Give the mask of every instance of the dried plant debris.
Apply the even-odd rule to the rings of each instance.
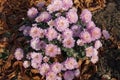
[[[89,60],[84,60],[81,65],[80,70],[81,72],[80,76],[80,80],[89,80],[89,79],[97,70],[97,66],[92,64],[91,64]]]
[[[105,6],[106,0],[73,0],[75,5],[78,9],[85,9],[86,8],[90,10],[91,11],[96,11],[104,8]]]
[[[5,23],[6,24],[6,23],[10,26],[8,27],[12,27],[20,23],[21,22],[23,17],[26,17],[26,12],[28,9],[29,8],[32,6],[34,6],[40,2],[41,2],[41,1],[46,3],[47,4],[48,4],[52,1],[50,0],[0,0],[0,13],[5,15],[6,19],[5,21],[2,21],[2,24],[0,24],[0,29],[4,28],[6,25],[2,25],[3,24]],[[103,0],[72,0],[74,1],[74,5],[79,9],[82,10],[80,9],[84,9],[86,8],[92,11],[95,11],[101,9],[105,7],[105,2],[107,1]]]
[[[15,79],[20,80],[32,80],[30,79],[37,80],[44,80],[44,77],[41,77],[38,71],[39,70],[33,69],[28,70],[30,69],[24,69],[22,65],[23,64],[22,61],[15,61],[13,57],[13,55],[9,55],[11,56],[6,60],[8,61],[4,61],[0,60],[0,64],[2,64],[2,66],[0,65],[1,66],[0,69],[0,80],[11,80]],[[80,60],[80,65],[81,63],[80,68],[81,73],[78,78],[77,76],[74,80],[89,80],[89,79],[97,70],[96,66],[92,64],[91,64],[89,60]],[[13,61],[15,62],[10,62]]]
[[[8,43],[8,39],[7,38],[3,38],[1,39],[0,40],[0,53],[3,53],[5,48],[7,47]]]
[[[7,28],[8,30],[8,24],[7,26],[5,15],[4,16],[1,12],[0,14],[0,34],[4,34],[2,33],[6,32]]]

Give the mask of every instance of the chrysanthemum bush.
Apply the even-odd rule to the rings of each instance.
[[[23,34],[27,40],[27,44],[22,48],[18,48],[16,49],[14,54],[16,59],[18,60],[22,60],[24,68],[34,68],[38,70],[41,76],[42,76],[47,80],[63,80],[61,79],[68,80],[72,80],[80,75],[78,60],[87,57],[94,65],[98,60],[98,49],[103,46],[100,40],[100,39],[102,35],[102,32],[100,28],[95,25],[94,21],[92,21],[92,15],[90,11],[86,9],[82,10],[81,14],[78,14],[77,8],[73,7],[73,3],[72,0],[53,0],[50,2],[52,3],[47,6],[44,5],[44,3],[40,3],[35,7],[30,8],[27,13],[29,19],[25,20],[23,26],[19,28],[19,31],[24,33]],[[103,30],[103,32],[105,39],[108,39],[110,35],[109,34],[106,30]]]

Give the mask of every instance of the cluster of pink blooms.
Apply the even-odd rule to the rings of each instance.
[[[44,9],[44,8],[40,11],[42,9],[38,9],[44,6],[44,3],[42,3],[38,4],[36,8],[34,7],[30,8],[27,13],[29,19],[34,21],[35,22],[30,25],[26,24],[19,28],[19,31],[23,31],[24,36],[30,37],[28,38],[32,40],[30,40],[27,42],[31,45],[28,46],[31,48],[27,54],[24,54],[24,53],[23,49],[19,48],[16,49],[14,54],[16,59],[19,60],[25,59],[23,63],[24,68],[29,68],[31,65],[33,69],[34,68],[39,70],[40,74],[41,75],[47,79],[45,80],[62,80],[64,77],[64,80],[72,80],[76,77],[80,75],[80,72],[78,64],[76,57],[72,56],[68,57],[67,54],[67,52],[63,51],[63,48],[68,49],[74,48],[76,47],[80,48],[83,47],[86,49],[84,51],[86,55],[86,57],[90,57],[89,58],[94,65],[99,59],[98,58],[98,49],[103,46],[102,45],[101,41],[99,40],[101,37],[103,32],[103,37],[104,35],[105,39],[109,39],[110,35],[109,34],[106,30],[101,31],[101,29],[95,25],[95,24],[92,20],[92,14],[89,10],[85,9],[84,9],[80,15],[78,15],[77,10],[74,6],[73,8],[73,4],[72,0],[52,0],[50,4]],[[56,61],[58,62],[53,62],[52,59],[57,57],[55,56],[64,55],[62,54],[66,55],[62,62]],[[90,43],[92,43],[95,45],[90,45]],[[57,41],[57,43],[54,43],[54,41]],[[84,47],[85,46],[83,45],[87,45],[87,47]],[[39,24],[43,24],[44,25],[39,25]],[[80,53],[81,55],[81,52],[77,52]],[[85,27],[82,26],[85,25]],[[62,75],[62,76],[60,75],[61,73]]]
[[[47,56],[43,57],[42,53],[32,52],[31,52],[29,56],[29,60],[31,60],[31,64],[30,61],[26,60],[23,62],[24,69],[25,68],[29,68],[30,66],[30,65],[34,68],[39,70],[39,71],[42,76],[46,76],[46,80],[62,80],[62,76],[58,75],[61,74],[62,71],[66,73],[63,74],[65,80],[71,80],[75,78],[73,77],[78,77],[80,73],[80,72],[78,68],[78,64],[75,58],[71,57],[66,59],[65,61],[60,63],[61,62],[54,62],[51,64],[47,63],[49,62],[50,57]],[[23,57],[23,50],[21,48],[17,48],[15,54],[15,56],[17,60],[21,60]]]
[[[50,5],[47,6],[47,11],[48,9],[49,13],[51,13],[62,10],[66,11],[73,6],[73,1],[71,0],[52,0]]]

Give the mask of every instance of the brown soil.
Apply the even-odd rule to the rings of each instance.
[[[120,80],[120,0],[107,0],[107,4],[106,8],[105,8],[102,10],[94,14],[94,20],[102,29],[106,29],[110,32],[111,38],[110,40],[104,41],[105,45],[104,43],[104,48],[100,54],[100,59],[97,65],[98,67],[98,72],[96,72],[91,79],[92,80],[108,80],[109,77],[110,79],[111,80],[113,79],[111,78],[115,78],[115,80]]]

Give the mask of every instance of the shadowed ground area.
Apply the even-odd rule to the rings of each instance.
[[[97,65],[98,65],[98,72],[90,79],[93,80],[102,80],[99,78],[103,77],[101,78],[105,78],[105,80],[107,80],[113,78],[117,78],[112,80],[120,80],[120,0],[106,0],[108,1],[107,5],[104,9],[100,11],[95,13],[94,15],[94,19],[97,24],[103,28],[101,29],[106,29],[110,32],[111,36],[111,39],[107,42],[108,41],[103,42],[106,44],[102,44],[105,46],[104,49],[101,49],[100,61],[99,61]]]

